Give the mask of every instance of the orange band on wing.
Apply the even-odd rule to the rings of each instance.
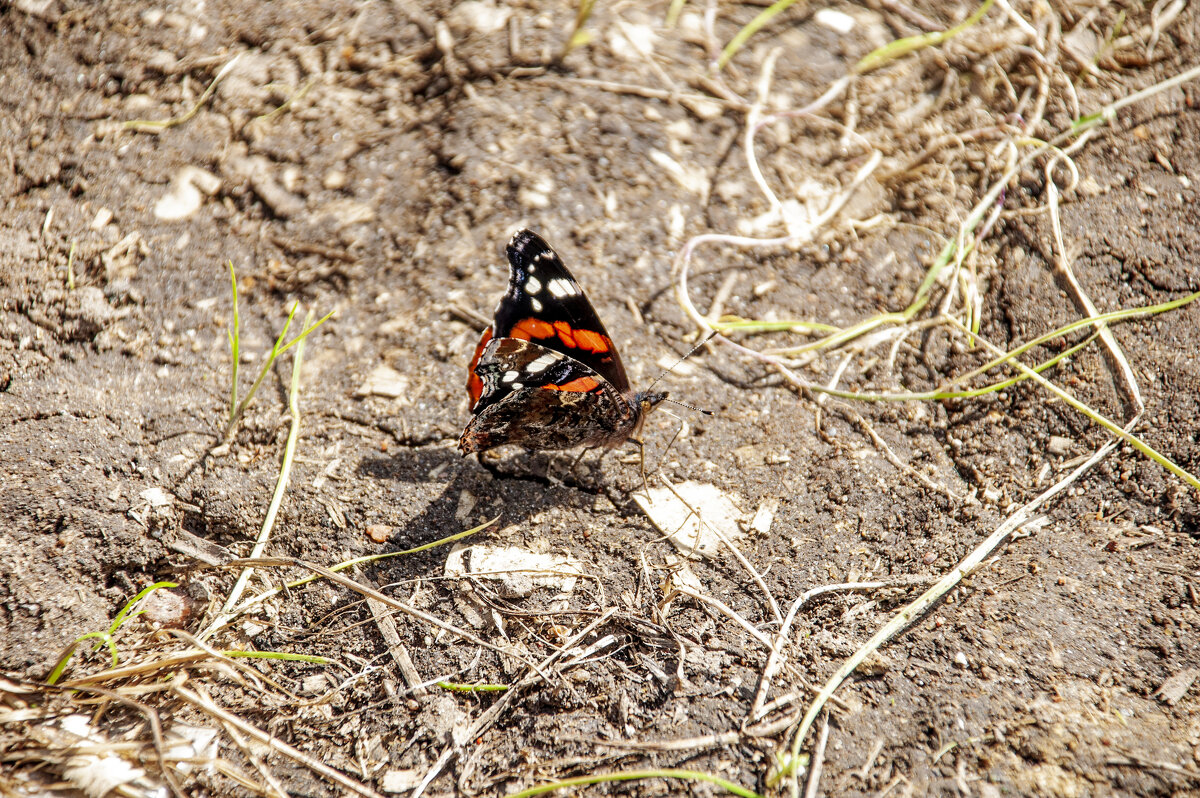
[[[508,337],[527,340],[551,338],[555,336],[555,327],[544,321],[530,317],[521,320],[514,325]]]
[[[611,350],[610,341],[605,335],[588,330],[573,330],[574,336],[578,348],[597,353],[604,353]]]
[[[593,390],[599,386],[599,381],[595,378],[586,376],[577,378],[561,385],[546,385],[545,388],[554,390],[574,392],[588,392]]]
[[[556,321],[553,325],[554,330],[562,343],[569,348],[579,348],[574,333],[575,332],[567,322],[560,321]]]
[[[492,328],[490,325],[482,335],[469,366],[468,373],[467,388],[472,409],[479,400],[483,389],[483,383],[475,371],[484,350],[492,337]]]

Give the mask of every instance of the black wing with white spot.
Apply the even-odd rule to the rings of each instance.
[[[473,409],[472,417],[460,438],[459,447],[463,453],[480,452],[506,444],[517,444],[532,450],[572,448],[576,446],[616,446],[636,432],[644,416],[641,404],[633,404],[615,390],[609,382],[578,360],[530,341],[513,338],[491,340],[485,347],[476,370],[481,382],[481,394]]]
[[[586,366],[563,354],[530,341],[511,338],[498,338],[492,340],[485,348],[476,372],[482,382],[481,394],[473,409],[476,414],[503,400],[512,393],[527,389],[557,388],[579,382],[580,378],[594,377],[595,373]],[[598,386],[598,381],[591,378],[589,387]]]
[[[593,370],[623,394],[630,390],[627,376],[611,338],[583,291],[555,252],[541,237],[529,230],[522,230],[514,235],[506,248],[511,270],[509,285],[494,314],[493,337],[528,340],[577,360]]]

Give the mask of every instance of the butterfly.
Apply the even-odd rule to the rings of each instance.
[[[554,250],[539,235],[524,229],[514,235],[506,247],[510,270],[509,287],[494,312],[493,323],[485,330],[470,362],[467,384],[472,416],[458,441],[462,453],[482,452],[506,444],[517,444],[531,450],[567,449],[579,446],[612,448],[638,435],[648,414],[668,397],[666,392],[633,392],[616,347],[583,291]]]

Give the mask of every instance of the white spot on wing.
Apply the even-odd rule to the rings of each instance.
[[[547,287],[551,294],[556,298],[561,298],[578,294],[579,290],[573,282],[564,278],[555,278],[548,283]]]
[[[560,359],[553,353],[548,353],[539,357],[535,360],[529,363],[526,367],[526,372],[535,373],[544,371]]]
[[[512,370],[508,370],[502,377],[502,382],[513,382],[520,376],[519,372]]]
[[[542,284],[538,279],[530,275],[526,280],[525,285],[525,289],[528,294],[538,294],[542,289]]]
[[[543,305],[539,300],[534,297],[530,297],[529,299],[532,309],[536,312],[541,312],[543,309]]]

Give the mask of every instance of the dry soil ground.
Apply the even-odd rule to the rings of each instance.
[[[566,4],[199,0],[160,3],[0,2],[0,659],[0,788],[25,795],[91,780],[79,744],[144,770],[121,789],[150,795],[168,774],[185,794],[404,792],[500,794],[562,778],[669,767],[702,772],[762,793],[788,788],[772,777],[816,688],[900,609],[971,552],[1020,507],[1080,466],[1110,434],[1031,380],[973,398],[874,403],[814,393],[800,381],[877,394],[935,389],[991,357],[945,318],[974,323],[985,340],[1008,350],[1088,314],[1155,305],[1200,289],[1200,82],[1160,85],[1200,64],[1200,10],[1193,1],[1011,0],[948,40],[914,38],[872,70],[859,59],[891,42],[953,28],[977,7],[936,0],[792,6],[754,34],[721,71],[712,61],[764,3],[600,4],[566,53],[576,13]],[[1124,443],[1039,509],[969,577],[854,673],[831,704],[819,791],[827,795],[1194,795],[1200,788],[1200,491]],[[684,560],[632,498],[643,486],[632,449],[570,469],[571,456],[503,450],[476,461],[454,451],[467,411],[462,384],[475,337],[507,280],[502,244],[525,225],[552,241],[590,294],[641,387],[692,345],[704,323],[686,314],[677,285],[686,266],[689,298],[707,317],[851,324],[908,308],[948,240],[972,249],[927,286],[930,302],[914,314],[806,353],[763,354],[821,340],[794,327],[714,341],[662,380],[674,397],[717,412],[679,418],[658,412],[645,429],[651,480],[713,484],[746,515],[736,545],[761,580],[720,545],[713,557]],[[231,375],[229,262],[239,275],[243,396],[293,303],[335,315],[307,339],[300,382],[301,429],[288,486],[264,553],[328,565],[428,543],[499,517],[467,543],[573,558],[584,578],[551,586],[529,576],[449,578],[450,545],[356,566],[344,574],[406,604],[405,612],[326,579],[271,596],[213,630],[239,570],[220,564],[249,553],[268,510],[288,435],[292,349],[276,363],[231,440],[222,442]],[[1111,328],[1146,407],[1133,431],[1183,470],[1200,474],[1200,306],[1192,305]],[[1119,424],[1138,411],[1120,362],[1098,338],[1045,375]],[[121,668],[83,644],[63,677],[75,693],[40,686],[72,639],[108,627],[123,605],[156,580],[173,581],[114,636]],[[1105,106],[1154,86],[1051,168],[1040,145]],[[798,608],[765,695],[769,712],[750,717],[780,618],[806,590],[851,582],[884,584],[822,593]],[[713,794],[721,787],[676,776],[604,783],[585,793]],[[247,598],[308,572],[275,564],[254,571]],[[221,657],[217,649],[327,656],[331,664]],[[1032,366],[1088,338],[1082,328],[1021,355]],[[704,233],[790,241],[768,246],[687,242]],[[1021,373],[1003,366],[969,382],[979,388]],[[425,684],[433,680],[513,689],[463,692]],[[254,728],[295,748],[266,748]]]

